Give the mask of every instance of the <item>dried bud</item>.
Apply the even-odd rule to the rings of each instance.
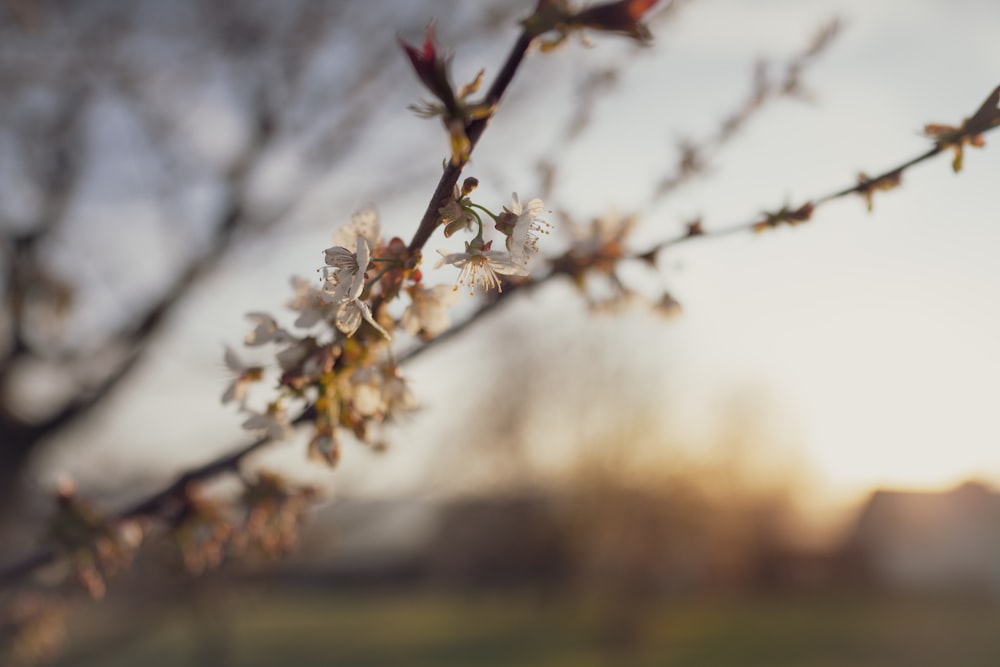
[[[461,189],[462,196],[467,196],[471,194],[478,186],[479,182],[477,178],[473,177],[467,177],[463,182]]]
[[[703,236],[705,233],[703,226],[703,222],[701,217],[700,217],[686,224],[685,229],[686,236],[690,237]]]
[[[193,574],[201,574],[207,570],[216,568],[222,563],[234,534],[233,525],[220,506],[213,502],[193,496],[195,490],[189,487],[183,500],[183,504],[171,527],[171,533],[186,569]]]
[[[640,42],[648,42],[652,37],[647,27],[639,21],[642,17],[652,6],[656,4],[657,0],[620,0],[616,2],[591,7],[576,14],[571,21],[573,25],[626,35]]]
[[[298,546],[298,529],[304,512],[316,495],[316,490],[308,486],[298,487],[290,484],[277,475],[261,471],[256,480],[246,482],[243,495],[243,502],[246,513],[245,530],[241,536],[245,546],[255,546],[268,557],[276,558],[292,553]]]
[[[308,456],[310,459],[322,462],[332,468],[338,465],[340,458],[340,444],[335,433],[331,430],[324,430],[317,433],[310,442],[308,448]]]
[[[472,149],[472,145],[466,133],[466,127],[465,120],[460,116],[456,116],[448,120],[446,124],[450,140],[451,156],[451,164],[456,166],[464,163],[468,161]]]
[[[654,312],[659,315],[665,318],[672,318],[681,314],[683,309],[679,301],[676,300],[670,292],[664,291],[659,300],[654,305]]]
[[[76,579],[93,598],[102,598],[106,590],[105,579],[127,565],[131,560],[135,544],[129,544],[123,541],[115,525],[100,515],[86,502],[76,498],[72,484],[65,482],[60,484],[56,499],[58,508],[56,514],[51,518],[47,527],[47,541],[67,559]]]
[[[873,211],[873,200],[875,191],[887,191],[898,187],[901,183],[902,175],[902,171],[898,170],[873,180],[863,173],[858,173],[858,185],[855,190],[860,195],[864,198],[869,212]]]
[[[954,172],[960,172],[963,162],[963,145],[969,145],[977,148],[986,145],[982,133],[1000,124],[1000,87],[997,87],[972,116],[964,120],[960,127],[943,124],[927,124],[924,129],[925,135],[935,140],[936,145],[940,148],[951,148],[954,153],[952,165]]]
[[[810,220],[815,208],[812,202],[808,202],[797,209],[790,209],[787,205],[776,212],[764,212],[764,219],[754,224],[753,229],[754,232],[761,232],[771,228],[775,228],[782,224],[786,224],[792,226],[800,224]]]
[[[438,54],[434,36],[434,26],[433,21],[426,26],[424,44],[420,50],[406,43],[402,37],[398,37],[399,44],[403,48],[419,78],[435,97],[440,100],[451,116],[459,115],[454,91],[448,75],[448,61]]]

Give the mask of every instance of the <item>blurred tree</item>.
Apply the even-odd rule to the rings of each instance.
[[[94,3],[57,9],[55,5],[10,2],[0,10],[0,82],[10,93],[0,113],[0,270],[5,300],[0,304],[0,493],[12,494],[30,459],[42,446],[106,402],[143,360],[151,342],[177,308],[237,242],[289,218],[322,175],[345,156],[386,96],[389,58],[398,57],[393,39],[366,39],[366,30],[401,25],[401,6],[337,3]],[[283,397],[311,401],[301,421],[316,418],[314,443],[326,437],[325,459],[335,464],[334,430],[368,441],[366,428],[390,400],[410,404],[391,353],[383,366],[385,329],[410,328],[383,307],[406,290],[411,307],[427,296],[418,266],[426,242],[454,203],[460,216],[447,230],[474,226],[458,177],[533,40],[553,48],[573,30],[593,27],[642,38],[647,34],[637,20],[653,3],[628,0],[572,12],[561,2],[540,2],[485,97],[469,104],[447,82],[447,54],[436,52],[429,34],[422,48],[404,47],[420,79],[442,104],[426,109],[443,115],[451,144],[450,159],[410,244],[377,238],[370,247],[358,227],[351,242],[327,252],[332,281],[354,326],[316,306],[334,338],[294,337],[274,325],[266,342],[296,343],[279,353]],[[669,292],[627,279],[631,269],[657,271],[661,249],[697,238],[808,222],[819,205],[900,185],[902,171],[947,149],[982,145],[981,133],[997,125],[996,94],[968,122],[927,127],[934,145],[923,155],[874,177],[860,176],[855,186],[759,214],[744,225],[706,230],[700,219],[636,252],[628,242],[637,216],[606,216],[581,225],[566,211],[556,213],[574,233],[561,253],[547,259],[546,270],[512,281],[438,341],[456,334],[510,295],[563,276],[596,311],[642,303],[669,316],[679,307]],[[155,516],[190,541],[180,546],[190,570],[200,571],[221,561],[230,546],[237,554],[248,540],[235,539],[226,517],[188,488],[188,477],[117,515],[107,523],[68,492],[61,494],[53,547],[13,572],[24,572],[69,552],[78,576],[95,596],[104,588],[93,561],[119,559],[109,525]],[[773,82],[758,66],[750,95],[703,144],[683,142],[676,169],[659,182],[653,202],[703,173],[709,160],[768,99],[801,94],[801,73],[837,32],[837,23],[824,28]],[[288,489],[278,477],[241,478],[248,521],[261,531],[292,526],[310,494]],[[528,463],[522,405],[513,400],[495,413],[499,455],[514,475]],[[494,251],[479,233],[465,252],[446,255],[468,281],[495,286],[487,259]],[[578,136],[616,73],[608,68],[589,77],[580,90],[581,105],[567,125],[566,137]],[[610,566],[629,571],[660,547],[645,539],[658,517],[639,518],[633,557]],[[207,464],[197,478],[239,470],[239,461],[259,443]],[[516,199],[496,228],[509,238],[525,218]],[[294,542],[293,530],[259,539],[281,553]],[[609,497],[628,511],[634,501],[612,486],[594,505],[607,506]],[[537,225],[523,232],[521,255],[536,251]],[[606,535],[593,538],[614,545],[623,541],[613,519]],[[433,336],[426,322],[409,332],[425,344]],[[388,267],[368,279],[370,252]],[[501,21],[491,12],[465,38]],[[510,274],[524,276],[528,270],[503,257]],[[189,110],[196,104],[208,111],[193,123]],[[399,362],[411,359],[427,346],[399,353]],[[546,163],[542,173],[551,182],[556,172]],[[294,352],[287,368],[280,354]]]
[[[103,404],[141,362],[149,345],[177,308],[240,239],[258,234],[287,218],[319,179],[350,149],[384,90],[385,62],[399,56],[393,39],[367,40],[363,36],[395,9],[390,2],[361,7],[337,2],[122,2],[114,0],[70,4],[12,1],[0,5],[0,146],[0,275],[3,287],[0,322],[0,505],[7,512],[26,466],[38,449]],[[330,64],[344,44],[351,46],[351,67]],[[274,175],[291,168],[293,178]]]

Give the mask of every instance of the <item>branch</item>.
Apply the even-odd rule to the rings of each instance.
[[[938,137],[933,148],[873,178],[862,176],[857,184],[807,202],[797,209],[784,208],[751,222],[706,232],[699,223],[690,225],[684,235],[655,244],[648,251],[629,257],[634,259],[653,260],[660,249],[701,237],[719,237],[746,231],[758,231],[783,224],[794,224],[808,220],[816,207],[851,194],[860,194],[869,199],[874,191],[897,186],[906,170],[937,155],[949,147],[957,151],[956,170],[960,167],[960,151],[964,144],[981,145],[981,135],[1000,125],[1000,115],[995,107],[1000,94],[999,87],[974,116],[958,127],[928,126],[927,133]],[[121,521],[160,514],[194,483],[238,470],[244,459],[270,442],[270,438],[260,438],[184,473],[161,489],[115,515],[113,520]],[[468,158],[493,114],[492,110],[487,116],[467,122],[464,128],[470,147],[464,159],[446,167],[408,248],[411,254],[421,250],[437,227],[440,205],[452,194]],[[409,361],[436,345],[451,339],[496,309],[516,292],[533,290],[558,275],[580,276],[587,270],[587,265],[556,261],[551,272],[507,290],[508,294],[484,305],[463,322],[435,339],[404,354],[402,360]],[[510,85],[535,35],[526,28],[518,38],[499,74],[487,94],[484,103],[494,108]],[[189,268],[172,292],[151,310],[136,329],[136,335],[154,330],[180,292],[214,261],[211,252]],[[61,554],[50,546],[0,569],[0,584],[5,586],[58,559]],[[228,240],[243,213],[240,198],[234,196],[225,212],[217,239]],[[246,178],[248,162],[240,161],[230,174],[238,185]],[[309,405],[292,423],[301,424],[314,419],[315,408]],[[257,137],[269,138],[273,127],[269,122],[260,122]],[[57,419],[67,419],[85,408],[81,407]],[[253,144],[245,157],[254,157]],[[111,379],[106,391],[119,380]],[[135,362],[133,357],[125,366]]]
[[[275,124],[273,115],[267,104],[260,104],[255,122],[254,133],[242,153],[230,167],[227,178],[229,182],[228,199],[216,225],[216,231],[207,248],[198,256],[193,258],[167,291],[142,314],[137,321],[108,339],[101,350],[86,352],[87,357],[102,356],[104,350],[114,350],[124,346],[128,351],[123,361],[93,388],[83,390],[80,394],[44,420],[27,426],[33,441],[38,441],[60,430],[101,403],[136,367],[153,336],[167,320],[169,314],[177,304],[200,279],[218,264],[236,233],[246,221],[244,199],[246,186],[252,166],[273,139]]]
[[[120,512],[114,517],[114,521],[124,521],[140,517],[154,516],[181,494],[193,483],[210,479],[225,473],[236,472],[245,458],[271,442],[270,438],[260,438],[233,450],[198,467],[188,470],[166,486]],[[522,283],[509,282],[507,291],[482,306],[463,321],[437,337],[399,356],[400,363],[413,360],[428,350],[457,336],[510,300],[513,294],[531,292],[561,275],[574,275],[573,267],[565,264],[555,266],[551,271],[533,280]],[[868,195],[873,187],[887,181],[898,182],[905,171],[940,154],[946,147],[937,143],[933,148],[874,177],[860,180],[857,184],[811,200],[807,205],[812,209],[852,194]],[[653,258],[660,250],[699,238],[717,238],[738,233],[762,231],[762,221],[758,218],[753,221],[709,231],[702,230],[700,226],[690,226],[685,234],[655,244],[644,252],[633,255],[628,258],[647,260]],[[52,548],[45,548],[0,569],[0,587],[9,586],[38,569],[54,562],[60,555]],[[306,423],[314,417],[315,406],[309,405],[293,422],[296,426]],[[774,224],[767,223],[766,227],[795,223],[771,213]],[[1000,123],[982,129],[980,134],[998,128]],[[790,215],[796,212],[785,210]]]
[[[33,287],[41,283],[54,291],[56,281],[50,278],[41,267],[39,247],[43,241],[59,232],[65,222],[67,210],[78,188],[82,169],[84,148],[82,119],[88,109],[89,91],[80,84],[70,89],[61,107],[44,129],[48,149],[40,156],[34,156],[39,163],[35,165],[36,179],[41,188],[39,209],[27,231],[20,233],[12,232],[2,245],[5,274],[3,278],[9,320],[6,324],[12,343],[4,354],[0,355],[0,387],[5,383],[12,369],[21,358],[32,355],[31,347],[25,328],[26,297]]]
[[[804,202],[798,209],[792,209],[787,206],[776,212],[766,212],[755,220],[711,230],[704,230],[699,222],[689,225],[685,234],[656,243],[643,253],[636,254],[631,258],[650,260],[662,249],[698,238],[716,238],[749,231],[758,232],[784,224],[794,225],[807,221],[816,208],[842,198],[856,194],[865,198],[871,211],[874,191],[893,189],[901,184],[903,174],[913,167],[935,157],[950,148],[960,155],[964,142],[974,146],[982,146],[982,135],[1000,127],[1000,110],[996,107],[1000,96],[999,85],[981,106],[977,112],[951,134],[938,138],[932,148],[873,177],[860,174],[857,183]]]
[[[440,217],[439,210],[454,191],[463,170],[468,161],[468,157],[456,164],[449,162],[445,169],[416,231],[408,247],[410,252],[415,252],[423,248],[437,226]],[[534,38],[529,29],[524,29],[512,49],[503,67],[497,76],[486,95],[485,101],[487,105],[495,107],[512,81],[517,70]],[[492,113],[486,118],[474,120],[466,125],[465,130],[470,146],[468,151],[470,155],[492,117]]]
[[[785,62],[783,79],[776,86],[767,78],[767,62],[761,61],[755,67],[753,85],[748,95],[737,108],[726,116],[715,133],[700,142],[682,141],[679,147],[681,154],[673,173],[664,176],[657,185],[652,199],[656,201],[698,176],[704,175],[711,165],[712,158],[747,126],[749,121],[763,110],[767,104],[783,97],[805,97],[802,84],[802,74],[806,67],[825,51],[840,32],[843,24],[835,17],[820,28],[805,49]]]
[[[116,515],[113,520],[119,522],[142,516],[152,516],[158,513],[169,500],[182,493],[192,483],[237,470],[243,459],[272,440],[265,437],[251,442],[205,464],[185,472],[164,488]],[[242,214],[242,207],[238,197],[231,197],[213,245],[214,252],[209,252],[193,263],[164,298],[149,311],[131,336],[137,345],[148,339],[148,335],[162,322],[165,314],[191,283],[218,259],[218,250],[233,233]],[[448,164],[409,247],[411,251],[421,249],[435,229],[439,218],[438,210],[445,199],[451,195],[467,160],[457,165]],[[87,411],[114,388],[134,365],[141,348],[137,348],[117,372],[107,377],[92,395],[69,404],[38,428],[38,433],[63,425]],[[486,103],[495,107],[511,83],[534,37],[526,28],[518,38],[501,70],[486,95]],[[46,548],[0,570],[0,587],[9,585],[32,572],[55,561],[59,555],[54,548]],[[273,123],[259,119],[255,138],[230,172],[235,185],[242,186],[253,157],[262,149],[273,128]],[[466,127],[471,153],[489,122],[489,118],[471,121]],[[311,404],[292,423],[297,425],[308,421],[314,413],[315,407]],[[456,329],[460,331],[490,310],[484,307]],[[426,345],[411,352],[408,356],[415,357]],[[448,339],[457,332],[440,338]]]

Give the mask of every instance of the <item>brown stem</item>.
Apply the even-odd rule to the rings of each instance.
[[[269,438],[260,438],[181,475],[165,487],[115,515],[119,521],[137,517],[155,515],[170,500],[183,493],[190,483],[215,477],[220,474],[237,470],[243,459],[270,442]],[[45,547],[19,560],[0,567],[0,588],[8,586],[37,570],[56,561],[60,554],[52,547]],[[818,206],[862,191],[866,184],[906,170],[943,152],[942,146],[936,146],[866,181],[812,200],[814,205]],[[486,97],[489,101],[497,102],[511,81],[532,39],[523,33]],[[667,247],[700,238],[714,238],[755,229],[757,221],[695,234],[688,233],[656,244],[645,252],[630,256],[631,259],[641,259]],[[450,331],[403,355],[401,361],[412,359],[436,344],[447,340],[510,299],[508,294],[483,306]],[[436,225],[436,210],[433,206],[436,200],[432,199],[431,206],[421,225],[422,230],[429,215],[433,216],[424,235],[419,229],[410,248],[421,248]],[[462,168],[446,169],[435,193],[444,189],[449,192],[457,181]],[[553,270],[535,280],[519,286],[516,291],[529,291],[568,271]],[[484,120],[469,124],[469,138],[474,146],[488,122]],[[298,425],[315,418],[315,406],[309,405],[292,423]],[[997,129],[999,124],[984,129],[982,133]],[[446,185],[448,178],[452,178],[450,185]]]
[[[456,165],[449,162],[443,173],[411,242],[408,247],[411,253],[422,249],[437,226],[439,218],[439,210],[452,195],[468,159]],[[509,86],[533,39],[532,35],[526,29],[521,34],[512,49],[504,65],[486,94],[485,102],[487,106],[496,106]],[[470,143],[469,154],[471,153],[492,117],[492,112],[488,117],[469,122],[464,130]]]

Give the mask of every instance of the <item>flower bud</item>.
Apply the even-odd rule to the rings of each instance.
[[[643,16],[658,0],[620,0],[615,2],[593,6],[578,13],[573,17],[572,22],[576,26],[589,28],[626,35],[640,42],[647,42],[652,38],[648,28],[639,21]]]
[[[479,183],[478,179],[474,177],[467,177],[463,182],[462,186],[461,191],[462,196],[467,196],[473,192],[477,187]]]
[[[506,236],[510,236],[512,234],[518,220],[519,216],[504,208],[504,211],[497,216],[495,224],[495,229]]]
[[[448,75],[448,60],[438,53],[434,35],[434,27],[433,22],[427,25],[425,32],[425,39],[421,49],[416,48],[406,43],[402,38],[398,36],[398,41],[411,63],[418,77],[433,95],[439,99],[451,116],[458,115],[458,107],[452,85]]]

